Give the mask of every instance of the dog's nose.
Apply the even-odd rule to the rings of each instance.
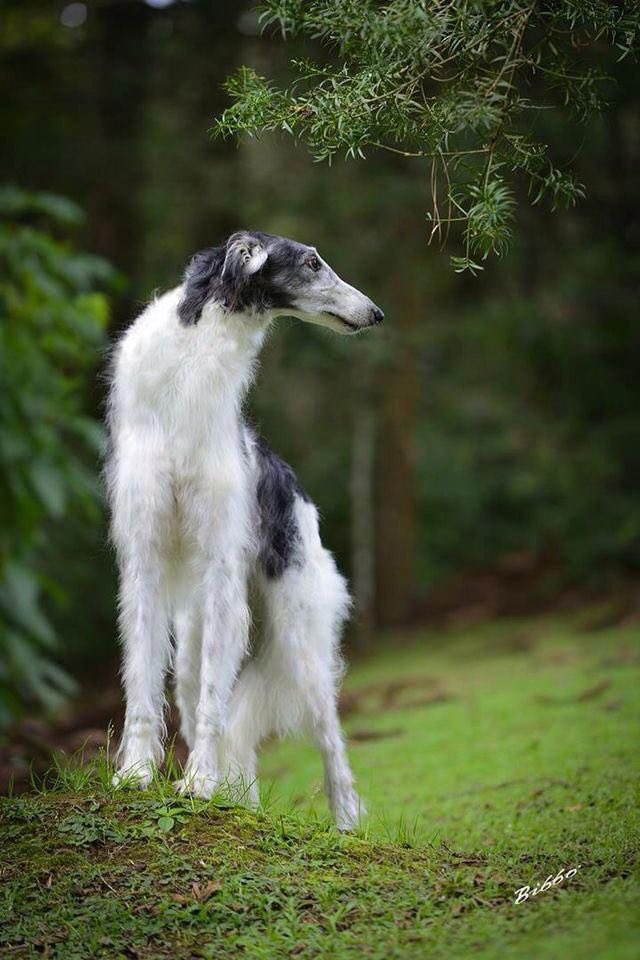
[[[384,314],[382,310],[377,306],[373,306],[371,313],[372,319],[372,324],[380,324],[384,318]]]

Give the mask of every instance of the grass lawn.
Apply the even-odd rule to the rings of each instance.
[[[319,762],[313,750],[300,743],[268,744],[261,764],[265,810],[258,814],[176,798],[162,779],[149,794],[110,790],[105,765],[65,773],[55,787],[0,802],[1,883],[0,954],[7,957],[98,958],[278,957],[465,958],[638,958],[640,947],[638,843],[638,783],[640,632],[636,629],[586,630],[578,618],[506,622],[441,634],[391,639],[350,671],[344,697],[345,725],[351,740],[350,753],[369,815],[360,835],[338,836],[326,820]],[[529,886],[530,896],[515,904],[515,890]],[[558,883],[533,895],[535,887],[560,876]]]

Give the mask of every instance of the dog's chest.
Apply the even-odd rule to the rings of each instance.
[[[117,377],[121,423],[146,422],[162,440],[179,470],[190,472],[203,460],[228,460],[233,446],[237,451],[239,443],[239,413],[242,400],[251,379],[254,360],[261,341],[256,332],[205,315],[195,328],[184,328],[152,313],[141,322],[124,345]]]

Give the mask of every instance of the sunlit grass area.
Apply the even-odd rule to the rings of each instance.
[[[313,749],[299,743],[268,744],[261,764],[265,809],[256,814],[174,797],[169,780],[160,778],[152,792],[111,791],[106,765],[68,772],[44,790],[2,801],[3,896],[0,943],[8,956],[53,958],[290,956],[385,957],[557,957],[636,958],[640,925],[638,915],[638,745],[640,645],[637,629],[595,629],[593,613],[574,618],[507,622],[443,633],[388,638],[350,670],[342,703],[351,756],[369,815],[359,836],[343,838],[329,825],[321,792],[321,769]],[[529,897],[516,904],[516,890],[529,886]]]
[[[603,812],[598,803],[611,794],[613,810],[627,810],[633,796],[632,774],[638,745],[640,646],[637,630],[585,631],[562,620],[509,622],[443,635],[391,638],[373,656],[351,666],[346,679],[343,711],[353,766],[369,810],[368,829],[380,838],[403,821],[422,842],[446,837],[454,843],[510,843],[520,836],[535,837],[542,826],[558,835],[585,828],[590,818]],[[324,811],[320,762],[313,748],[292,741],[270,744],[263,757],[262,774],[274,807],[309,809],[308,795],[316,812]]]

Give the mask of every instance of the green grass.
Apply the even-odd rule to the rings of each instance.
[[[175,797],[162,777],[150,793],[110,790],[106,765],[66,770],[48,789],[3,801],[0,807],[1,880],[0,953],[9,957],[96,958],[268,957],[529,958],[585,957],[618,960],[638,957],[639,913],[637,749],[639,709],[640,641],[637,629],[585,632],[577,619],[504,623],[436,636],[395,638],[350,671],[345,699],[351,758],[370,814],[361,834],[340,837],[326,820],[319,763],[313,750],[298,742],[268,745],[261,766],[266,810],[258,814]],[[515,905],[515,889],[538,884],[574,867],[576,875]]]

